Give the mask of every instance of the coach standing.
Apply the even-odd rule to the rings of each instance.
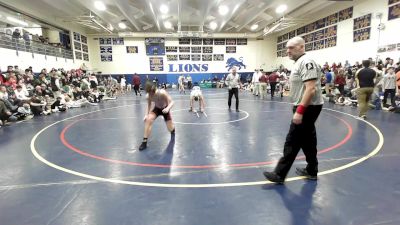
[[[305,53],[305,41],[300,37],[294,37],[287,42],[287,51],[289,58],[295,61],[290,77],[291,86],[290,95],[294,103],[293,112],[294,112],[289,131],[286,137],[284,148],[283,156],[279,161],[274,172],[264,172],[264,176],[270,181],[278,183],[283,183],[300,149],[302,149],[306,158],[307,164],[306,168],[297,168],[296,173],[309,179],[317,179],[318,168],[317,151],[317,136],[315,127],[315,123],[322,109],[323,101],[320,82],[321,78],[321,68],[310,58]]]

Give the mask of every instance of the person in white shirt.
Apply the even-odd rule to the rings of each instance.
[[[259,79],[262,75],[262,73],[258,70],[260,69],[256,69],[254,73],[253,74],[252,81],[254,89],[253,90],[253,95],[254,95],[258,96],[260,93],[260,84]]]
[[[23,101],[24,100],[29,100],[30,98],[28,97],[29,93],[28,94],[27,90],[24,91],[22,86],[19,85],[15,88],[17,88],[14,92],[16,96],[16,98]]]
[[[190,94],[190,112],[196,112],[193,108],[194,101],[198,101],[199,103],[199,108],[200,112],[204,112],[205,106],[204,98],[202,94],[201,90],[199,86],[194,86]]]
[[[228,88],[229,92],[228,103],[229,111],[231,108],[231,100],[233,95],[235,95],[236,103],[236,111],[239,112],[239,98],[238,96],[239,88],[243,87],[240,81],[240,75],[235,71],[237,71],[236,67],[233,67],[232,69],[232,73],[231,73],[227,76],[226,81]]]
[[[124,76],[122,78],[121,76],[121,81],[120,82],[122,93],[125,93],[126,91],[126,80]]]
[[[181,93],[183,92],[185,94],[184,82],[185,78],[183,75],[180,75],[178,79],[178,84],[179,92]]]
[[[396,88],[396,76],[394,72],[394,68],[395,67],[391,66],[387,69],[387,75],[386,73],[383,77],[382,86],[384,91],[383,106],[386,107],[387,105],[386,106],[388,96],[390,95],[391,101],[391,105],[389,109],[390,110],[394,109],[396,106],[395,100]]]

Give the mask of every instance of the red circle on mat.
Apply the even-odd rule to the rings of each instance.
[[[256,166],[267,165],[272,164],[277,162],[276,160],[272,161],[259,162],[247,163],[234,164],[230,164],[198,165],[180,165],[160,164],[138,163],[129,161],[117,160],[103,157],[86,152],[74,146],[68,142],[65,138],[65,134],[74,124],[81,120],[77,120],[64,128],[60,134],[60,139],[64,146],[77,153],[94,159],[115,163],[122,164],[138,166],[147,167],[170,168],[185,168],[200,169],[204,169],[224,167],[239,167]],[[351,137],[353,133],[353,130],[350,124],[346,121],[338,117],[331,115],[338,119],[343,123],[344,123],[347,128],[347,133],[345,137],[341,141],[334,145],[330,147],[320,150],[317,154],[325,153],[333,150],[334,149],[339,147],[347,142]],[[300,156],[295,159],[301,159],[305,158],[305,156]]]

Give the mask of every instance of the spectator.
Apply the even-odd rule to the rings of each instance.
[[[338,70],[338,74],[335,78],[335,79],[334,83],[336,87],[337,87],[339,91],[341,96],[345,95],[344,94],[344,87],[346,84],[346,79],[344,75],[344,70],[343,68],[339,68]]]
[[[393,110],[396,106],[395,102],[396,84],[396,76],[394,72],[394,67],[392,66],[390,66],[387,71],[387,74],[384,75],[383,80],[384,97],[383,101],[383,105],[386,109],[387,107],[387,99],[390,94],[391,100],[391,105],[389,108],[389,110]]]
[[[375,83],[374,85],[374,80],[376,77],[376,72],[372,69],[368,68],[370,67],[370,61],[368,60],[363,60],[363,64],[364,68],[360,70],[356,73],[356,77],[357,87],[359,87],[357,94],[358,102],[360,108],[359,117],[365,119],[367,118],[366,114],[368,110],[368,103],[371,95],[372,95],[374,89]]]

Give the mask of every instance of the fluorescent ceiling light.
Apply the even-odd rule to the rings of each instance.
[[[281,5],[276,8],[276,13],[282,13],[286,11],[287,9],[287,5]]]
[[[94,4],[96,9],[100,10],[101,11],[105,11],[106,9],[106,7],[102,1],[95,1]]]
[[[255,30],[260,26],[258,24],[254,24],[251,26],[251,30]]]
[[[224,16],[225,15],[229,12],[229,8],[227,6],[223,5],[219,6],[218,10],[220,15]]]
[[[164,22],[164,27],[167,29],[171,29],[172,27],[172,26],[171,22],[167,21]]]
[[[123,22],[121,22],[118,24],[119,28],[124,29],[128,28],[127,27],[125,23]]]
[[[164,4],[163,3],[160,7],[160,12],[164,14],[168,13],[169,9],[168,6],[167,6]]]
[[[8,20],[12,22],[17,23],[24,26],[28,26],[28,23],[25,22],[12,17],[9,17],[8,15],[7,20]]]
[[[212,21],[212,23],[211,21],[209,25],[210,29],[215,30],[217,28],[218,24],[214,21]]]

